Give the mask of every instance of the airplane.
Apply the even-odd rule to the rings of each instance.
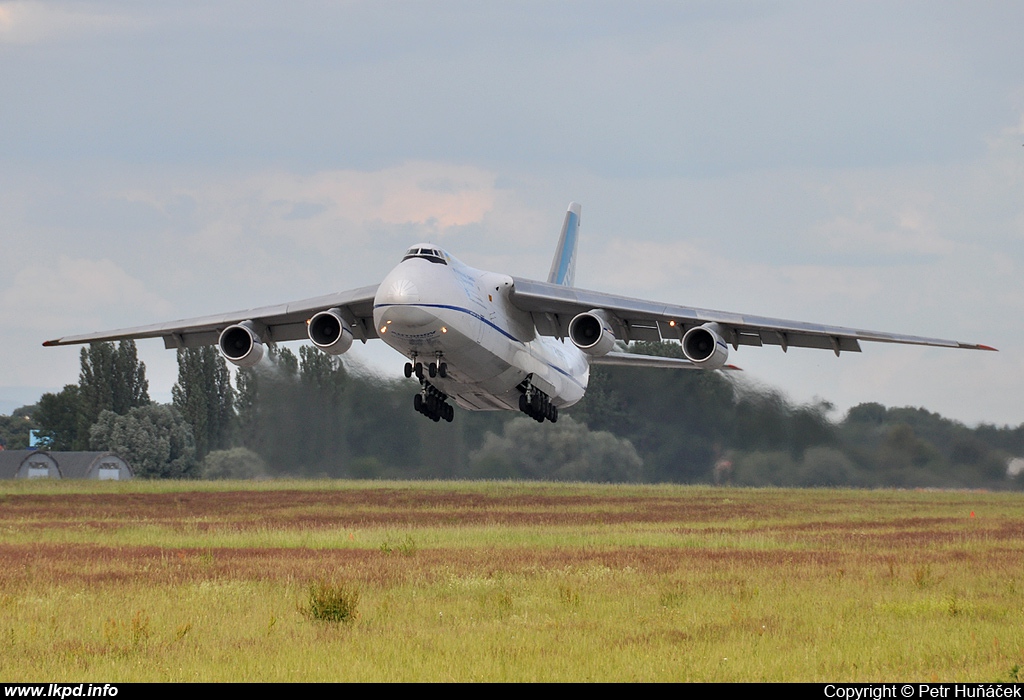
[[[737,369],[728,363],[729,351],[742,345],[817,348],[840,353],[861,351],[861,341],[986,350],[996,349],[985,345],[824,325],[679,306],[575,288],[574,284],[581,215],[580,204],[569,204],[546,283],[477,269],[465,265],[440,247],[430,243],[414,244],[379,284],[280,305],[112,331],[62,337],[42,343],[45,347],[129,339],[163,338],[166,349],[216,345],[224,358],[240,368],[255,368],[267,355],[267,347],[277,342],[307,339],[330,356],[344,354],[358,340],[380,339],[406,357],[404,376],[417,378],[421,388],[414,396],[414,409],[435,422],[454,420],[454,404],[469,410],[519,410],[539,422],[557,422],[559,411],[578,402],[586,392],[591,365],[619,365],[705,370]],[[681,343],[683,358],[659,357],[623,352],[619,344],[634,341],[673,341]]]

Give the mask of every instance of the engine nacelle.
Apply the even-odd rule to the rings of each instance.
[[[336,308],[327,310],[319,312],[312,317],[308,325],[308,335],[313,344],[326,353],[333,355],[339,355],[345,352],[353,345],[353,332],[348,323],[342,318],[340,310]]]
[[[689,329],[682,337],[682,350],[687,359],[703,369],[718,369],[726,364],[728,357],[728,346],[720,335],[721,329],[717,323],[709,323]]]
[[[616,339],[612,331],[611,318],[608,313],[600,309],[595,309],[588,312],[580,313],[571,320],[569,326],[569,338],[577,347],[585,353],[592,356],[604,356],[613,349]]]
[[[252,321],[246,321],[225,328],[220,335],[218,342],[218,348],[224,358],[239,367],[247,369],[254,367],[265,357],[266,353],[265,345],[256,330]]]

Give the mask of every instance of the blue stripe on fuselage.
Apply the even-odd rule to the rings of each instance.
[[[408,306],[428,308],[437,308],[453,310],[470,315],[483,322],[514,342],[523,343],[523,342],[489,320],[480,314],[469,309],[452,305],[423,303],[414,303],[406,304],[390,303],[388,304],[376,304],[374,308],[380,308],[404,306]]]
[[[418,303],[406,304],[389,303],[387,304],[375,304],[374,309],[380,308],[406,306],[447,309],[467,314],[483,322],[500,333],[507,338],[514,342],[525,345],[524,341],[519,340],[508,332],[480,314],[469,309],[453,305],[441,304]],[[575,384],[581,388],[585,389],[584,385],[580,382],[568,371],[546,361],[542,360],[547,366],[566,377]]]

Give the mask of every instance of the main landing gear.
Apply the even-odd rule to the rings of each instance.
[[[519,409],[528,416],[541,423],[546,419],[553,423],[557,422],[558,416],[558,408],[552,404],[549,395],[527,382],[524,389],[524,393],[519,397]]]
[[[431,362],[426,367],[413,355],[413,362],[405,363],[405,377],[410,378],[414,375],[419,379],[422,391],[414,396],[414,407],[416,411],[436,422],[443,420],[450,423],[454,417],[454,407],[447,403],[448,396],[431,384],[425,376],[447,378],[447,364],[442,361],[441,353],[437,353],[435,362]]]
[[[446,402],[449,397],[424,380],[422,391],[414,396],[414,409],[435,422],[439,422],[442,419],[449,423],[453,421],[454,415],[454,407]]]

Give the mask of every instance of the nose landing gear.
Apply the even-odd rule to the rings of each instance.
[[[435,353],[436,361],[429,363],[426,367],[418,360],[416,354],[413,354],[412,361],[405,364],[404,372],[406,377],[410,378],[414,375],[422,381],[424,378],[424,371],[431,378],[439,377],[443,379],[448,376],[448,367],[447,363],[443,361],[443,357],[441,353]]]
[[[446,378],[448,371],[447,363],[443,361],[443,356],[441,352],[435,352],[435,362],[431,362],[428,366],[428,373],[431,378],[438,376],[441,378]]]

